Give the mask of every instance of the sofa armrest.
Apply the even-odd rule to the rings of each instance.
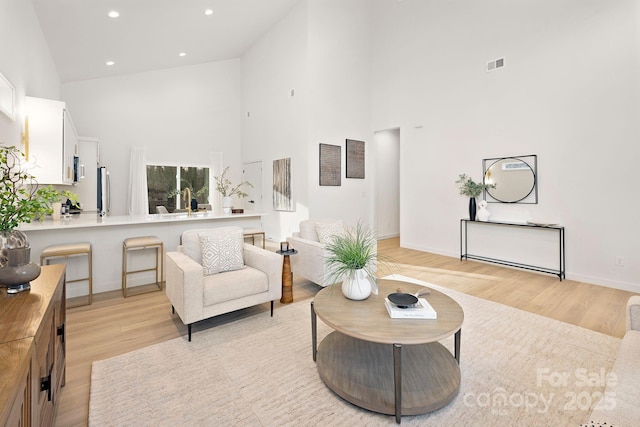
[[[631,330],[635,330],[640,331],[640,296],[631,296],[627,303],[626,318],[627,322],[627,331]]]
[[[181,252],[166,252],[166,294],[172,305],[184,323],[189,324],[203,319],[204,293],[204,276],[203,267],[187,255]]]
[[[314,252],[318,254],[323,254],[325,245],[319,242],[314,241],[301,238],[294,233],[294,235],[285,239],[290,243],[290,247],[293,249],[302,250],[306,252],[310,251]]]
[[[245,243],[243,247],[244,264],[264,272],[268,277],[270,300],[280,299],[282,295],[282,279],[283,257],[276,253]]]
[[[292,270],[294,274],[299,275],[321,286],[326,286],[331,284],[326,272],[327,271],[325,258],[329,255],[324,244],[314,241],[293,236],[286,239],[289,243],[291,248],[298,250],[298,254],[291,257]]]

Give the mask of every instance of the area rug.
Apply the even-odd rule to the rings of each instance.
[[[94,362],[92,366],[89,425],[97,426],[395,426],[394,417],[366,411],[346,402],[331,392],[319,378],[312,356],[309,300],[278,308],[272,319],[266,311],[251,312],[245,317],[195,333],[191,342],[182,337],[105,360]],[[402,417],[402,426],[536,426],[579,425],[588,421],[591,405],[595,404],[606,383],[604,373],[610,370],[619,343],[619,339],[429,284],[452,297],[463,307],[465,316],[462,332],[461,359],[461,387],[457,396],[448,406],[429,414]],[[318,320],[319,339],[332,330]],[[450,338],[442,341],[451,350],[454,341]]]

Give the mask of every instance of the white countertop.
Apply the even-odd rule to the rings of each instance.
[[[35,220],[30,223],[21,224],[18,229],[22,231],[53,230],[75,228],[83,228],[141,224],[152,224],[191,221],[216,220],[226,220],[240,218],[262,217],[266,214],[259,212],[248,212],[241,214],[222,215],[211,212],[194,212],[190,216],[186,213],[178,213],[162,214],[109,216],[100,217],[97,213],[92,213],[71,215],[58,221],[54,221],[49,218],[39,221]]]

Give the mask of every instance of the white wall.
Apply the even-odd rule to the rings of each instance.
[[[307,107],[308,93],[307,70],[307,6],[304,0],[242,57],[242,155],[244,163],[262,161],[262,210],[270,214],[263,218],[263,225],[267,238],[276,241],[282,241],[298,228],[299,222],[309,216],[309,196],[306,166],[308,153],[307,134]],[[273,210],[273,160],[291,157],[292,173],[292,193],[295,212],[277,212]]]
[[[283,157],[292,157],[294,203],[296,213],[274,212],[263,220],[268,238],[278,241],[298,230],[299,221],[306,218],[334,217],[343,219],[347,224],[354,225],[360,220],[371,225],[373,214],[373,148],[370,121],[370,11],[370,4],[364,0],[304,0],[243,57],[243,162],[263,160],[263,207],[271,206],[272,161]],[[319,143],[342,146],[342,185],[338,187],[319,186]],[[345,139],[365,140],[367,149],[365,179],[346,179],[345,174]]]
[[[531,154],[538,154],[539,201],[537,205],[489,205],[494,219],[518,219],[560,223],[566,227],[567,278],[640,291],[640,233],[633,228],[640,206],[633,173],[640,150],[638,143],[640,135],[640,53],[638,0],[580,0],[507,2],[490,0],[477,3],[460,0],[438,2],[375,0],[373,14],[373,128],[401,127],[401,246],[458,257],[459,219],[467,216],[467,200],[460,196],[454,183],[461,172],[481,180],[483,158]],[[484,69],[486,62],[504,56],[506,67],[488,74]],[[617,255],[625,257],[625,267],[614,266]],[[533,251],[526,255],[534,264],[539,256]]]
[[[25,95],[32,96],[57,99],[60,95],[60,80],[34,10],[30,1],[18,0],[0,0],[0,73],[14,86],[16,93],[16,120],[12,121],[5,115],[0,112],[0,145],[13,145],[21,147],[21,134],[23,130],[24,116],[23,106]]]
[[[370,53],[371,49],[370,2],[366,0],[309,0],[309,112],[308,141],[309,145],[308,172],[310,198],[309,203],[310,217],[318,218],[327,217],[342,218],[346,224],[354,225],[359,221],[373,225],[373,187],[372,173],[373,169],[372,142],[370,86]],[[341,187],[319,186],[319,143],[342,146],[342,183]],[[346,179],[345,174],[345,139],[365,140],[365,179]]]
[[[229,177],[234,183],[242,179],[240,124],[240,59],[122,76],[65,83],[61,92],[72,115],[79,135],[99,138],[100,143],[101,163],[109,168],[112,182],[112,215],[127,215],[127,203],[130,151],[133,146],[146,146],[147,163],[187,164],[197,166],[209,166],[211,162],[210,152],[223,152],[224,164],[231,167]]]
[[[0,71],[16,86],[19,111],[25,95],[66,100],[80,134],[101,138],[103,158],[114,174],[114,194],[122,194],[113,211],[124,213],[130,146],[147,145],[150,161],[204,162],[202,152],[223,151],[225,163],[232,166],[232,179],[241,179],[241,162],[262,160],[265,167],[265,187],[270,185],[270,161],[291,155],[294,169],[294,195],[298,210],[293,214],[274,214],[273,238],[287,236],[302,216],[330,216],[373,223],[372,129],[401,128],[401,245],[458,257],[458,219],[466,215],[467,203],[453,183],[461,172],[481,180],[481,159],[511,155],[538,154],[539,201],[537,205],[490,205],[493,217],[561,223],[567,228],[567,268],[568,278],[640,291],[640,240],[633,224],[640,207],[633,174],[640,149],[637,143],[640,135],[640,22],[638,0],[527,0],[512,2],[488,0],[478,3],[461,0],[431,2],[412,0],[305,0],[241,60],[216,63],[105,79],[68,83],[62,87],[29,1],[0,0]],[[341,187],[318,186],[318,143],[342,145],[347,138],[367,141],[367,179],[359,180],[343,178]],[[19,144],[22,117],[15,123],[0,115],[0,143]],[[486,74],[485,62],[505,56],[506,68]],[[615,267],[615,256],[624,256],[625,267]],[[247,121],[246,111],[255,112],[255,126]],[[533,264],[538,256],[533,250],[528,256]]]

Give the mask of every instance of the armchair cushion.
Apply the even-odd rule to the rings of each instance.
[[[201,265],[203,264],[202,251],[202,246],[200,240],[200,234],[214,237],[230,233],[239,233],[242,244],[244,241],[242,235],[242,228],[238,227],[215,227],[217,228],[186,230],[181,237],[181,251]],[[241,244],[239,248],[243,248]]]
[[[204,305],[208,306],[249,296],[269,291],[269,283],[268,276],[262,271],[252,268],[245,268],[241,270],[230,271],[223,274],[208,276],[204,277]]]
[[[238,270],[244,267],[243,252],[243,245],[244,243],[242,229],[235,227],[221,227],[220,229],[212,230],[202,233],[198,233],[201,248],[202,258],[202,265],[204,269],[204,275],[210,275],[228,271]]]

